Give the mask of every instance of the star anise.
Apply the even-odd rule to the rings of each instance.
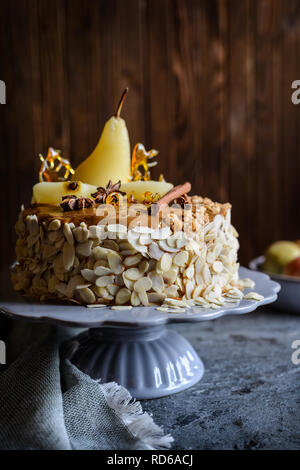
[[[110,179],[106,187],[107,188],[101,187],[97,187],[97,192],[96,192],[90,195],[95,198],[95,202],[99,204],[105,204],[107,198],[109,194],[114,193],[118,193],[123,196],[127,193],[120,191],[121,182],[120,180],[116,183],[114,185]]]
[[[181,207],[186,209],[190,209],[191,199],[187,194],[183,194],[183,195],[175,199],[174,199],[173,203],[180,206]]]
[[[94,201],[90,198],[76,197],[78,196],[72,195],[67,195],[62,197],[62,203],[59,205],[62,207],[63,211],[67,211],[80,210],[80,209],[92,207],[94,205]]]

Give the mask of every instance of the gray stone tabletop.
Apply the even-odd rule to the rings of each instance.
[[[224,317],[214,320],[192,324],[174,324],[167,327],[177,331],[189,340],[203,361],[206,369],[202,380],[188,390],[160,399],[142,401],[143,409],[151,414],[157,424],[163,426],[165,433],[170,433],[174,438],[172,449],[300,449],[300,365],[293,364],[291,357],[294,350],[290,347],[294,340],[300,340],[300,314],[289,314],[269,309],[261,310],[249,314]],[[8,354],[10,363],[24,348],[32,340],[30,335],[48,326],[44,324],[30,324],[21,320],[13,322],[16,327],[11,333],[8,348],[14,351]],[[0,317],[0,330],[3,337],[10,322]],[[78,334],[78,329],[72,329],[72,336]]]
[[[206,369],[202,380],[186,391],[160,399],[142,401],[144,410],[152,414],[155,422],[174,437],[174,449],[300,449],[300,365],[294,365],[291,359],[293,351],[291,345],[294,340],[300,340],[300,313],[293,315],[268,309],[241,316],[231,316],[193,325],[183,324],[169,326],[185,336],[192,344],[203,361]]]

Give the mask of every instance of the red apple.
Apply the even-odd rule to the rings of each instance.
[[[285,266],[284,270],[284,274],[286,274],[292,276],[300,277],[300,257],[297,257]]]

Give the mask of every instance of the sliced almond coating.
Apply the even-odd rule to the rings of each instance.
[[[242,291],[234,287],[232,288],[227,292],[226,296],[229,297],[241,299],[244,296]]]
[[[112,275],[106,275],[98,278],[95,282],[96,286],[101,287],[105,287],[109,285],[109,284],[113,284],[114,278],[114,276]]]
[[[86,269],[82,269],[81,272],[82,277],[88,281],[94,283],[97,278],[97,277],[95,273],[92,269],[84,268]]]
[[[210,250],[207,254],[206,262],[210,265],[214,263],[215,261],[215,254],[211,251]]]
[[[208,304],[208,302],[204,299],[201,297],[194,299],[195,304],[199,306],[206,307]]]
[[[59,250],[54,246],[52,245],[44,245],[42,248],[42,255],[43,259],[47,259],[57,254]]]
[[[129,249],[127,250],[122,250],[120,253],[121,255],[125,257],[137,254],[138,253],[137,250],[133,249]]]
[[[184,274],[184,276],[188,278],[188,279],[192,279],[194,276],[195,271],[194,266],[195,265],[191,264],[185,269]]]
[[[197,285],[199,286],[196,286],[192,294],[192,298],[195,299],[196,299],[201,296],[200,295],[203,289],[203,286],[201,285]]]
[[[58,250],[62,249],[64,242],[65,244],[65,239],[62,237],[61,239],[55,242],[54,246],[58,249],[60,249]],[[36,249],[36,247],[39,242],[37,242],[35,246],[35,251]],[[38,251],[40,251],[39,249]]]
[[[100,259],[95,262],[93,268],[95,271],[96,267],[100,266],[108,268],[108,265],[107,258],[105,259]]]
[[[162,227],[164,228],[153,230],[153,232],[151,234],[151,238],[154,240],[161,240],[169,238],[171,235],[171,231],[169,227]]]
[[[128,233],[128,241],[132,247],[135,247],[139,238],[140,234],[136,232],[132,231],[134,230],[129,230]]]
[[[129,240],[135,250],[145,255],[147,252],[147,247],[146,245],[142,245],[140,244],[138,239],[134,238],[133,238]],[[134,234],[137,235],[139,234]]]
[[[98,266],[94,267],[94,272],[97,276],[101,276],[108,275],[112,273],[112,270],[109,268],[105,266]]]
[[[107,227],[107,231],[112,233],[121,234],[126,234],[127,232],[127,227],[125,225],[119,224],[109,224]]]
[[[167,243],[169,247],[174,248],[176,248],[176,244],[177,238],[176,240],[175,235],[170,236],[167,240]]]
[[[39,232],[39,226],[38,222],[37,217],[36,215],[28,215],[26,218],[26,225],[29,232],[32,236],[37,235]]]
[[[131,296],[131,292],[129,289],[125,288],[121,288],[118,292],[115,298],[115,301],[117,305],[122,305],[128,302]]]
[[[213,264],[212,268],[214,272],[218,274],[222,272],[224,267],[222,262],[218,261],[215,261]]]
[[[86,307],[89,308],[103,308],[107,306],[106,304],[87,304]]]
[[[195,287],[195,283],[191,280],[189,280],[186,282],[185,289],[187,299],[191,299],[192,298],[192,294]]]
[[[131,296],[130,301],[133,306],[137,306],[140,305],[140,299],[138,295],[134,290],[131,294]]]
[[[170,270],[162,273],[164,282],[168,285],[173,284],[175,281],[177,277],[177,272],[175,270],[171,269]]]
[[[90,282],[85,280],[81,275],[77,275],[72,278],[71,278],[69,282],[72,280],[74,282],[72,282],[74,290],[79,290],[83,288],[90,287],[91,285],[91,283]]]
[[[122,273],[122,277],[125,285],[128,289],[132,291],[134,287],[134,281],[130,280],[124,275],[126,271],[125,271]]]
[[[173,263],[178,266],[183,267],[185,266],[188,260],[189,256],[187,251],[181,251],[175,255],[173,259]]]
[[[152,286],[152,282],[150,278],[149,280],[149,277],[143,277],[136,281],[136,282],[134,285],[134,289],[136,292],[140,292],[142,290],[146,291],[150,290]]]
[[[115,281],[116,285],[120,287],[124,286],[124,282],[122,274],[117,275],[115,277]]]
[[[73,227],[74,229],[74,224],[72,223],[65,223],[63,227],[63,233],[67,241],[70,245],[74,245],[74,239],[72,231]]]
[[[124,265],[128,267],[132,266],[136,266],[142,259],[142,255],[138,253],[138,254],[126,257],[124,260]]]
[[[87,265],[86,263],[87,268],[92,270],[94,269],[95,261],[94,257],[91,255],[90,255],[87,261]]]
[[[149,254],[150,258],[152,258],[156,260],[160,260],[160,259],[164,253],[159,247],[157,243],[156,242],[152,242],[149,246]]]
[[[53,264],[54,269],[57,268],[63,268],[63,254],[61,253],[54,259]]]
[[[149,292],[151,293],[147,293],[148,297],[148,301],[151,303],[160,304],[164,301],[165,297],[166,297],[165,294],[156,292]]]
[[[109,266],[114,274],[120,274],[123,272],[124,268],[123,264],[122,263],[122,259],[118,253],[114,252],[108,252],[107,257]]]
[[[76,275],[72,277],[68,281],[66,293],[67,297],[73,297],[74,293],[75,290],[78,284],[84,284],[83,287],[87,287],[91,284],[85,282],[81,275]]]
[[[263,298],[265,297],[255,292],[250,292],[245,295],[244,294],[244,299],[258,301],[265,299]]]
[[[169,246],[166,240],[159,240],[158,243],[160,248],[164,251],[174,253],[176,253],[180,250],[176,247],[173,247],[175,248]]]
[[[150,234],[154,231],[153,230],[151,227],[138,225],[132,228],[133,231],[139,234]]]
[[[255,286],[255,282],[252,279],[248,278],[244,278],[246,279],[242,279],[242,281],[244,288],[252,288]]]
[[[133,249],[132,245],[127,241],[121,241],[119,244],[120,251],[121,250],[129,250]]]
[[[177,308],[167,308],[167,312],[170,313],[183,313],[187,310],[184,308],[180,308],[181,307]]]
[[[62,282],[61,282],[57,284],[55,290],[56,288],[56,291],[65,296],[66,296],[67,288],[67,284],[66,284]]]
[[[53,244],[58,241],[60,240],[61,236],[60,231],[50,231],[52,232],[48,232],[47,236],[48,240],[51,244]],[[39,237],[39,235],[36,235],[36,239],[34,236],[34,238],[28,237],[28,241],[29,243],[31,239],[32,240],[31,245],[32,246]]]
[[[106,287],[109,293],[114,296],[116,295],[119,289],[119,286],[115,285],[116,284],[111,284]]]
[[[156,269],[156,260],[152,259],[149,259],[148,262],[149,263],[148,272],[153,271],[157,270]]]
[[[178,286],[174,285],[170,285],[172,286],[166,287],[164,291],[167,296],[172,296],[176,297],[178,294]]]
[[[119,251],[119,246],[117,242],[113,240],[109,239],[108,239],[103,242],[103,247],[114,251]]]
[[[202,278],[202,272],[204,264],[204,262],[202,258],[200,257],[198,257],[195,263],[196,278],[199,277],[199,280],[203,279]],[[199,284],[198,280],[197,281]]]
[[[99,287],[95,286],[94,290],[96,291],[97,295],[98,295],[104,299],[107,300],[112,300],[114,297],[110,294],[109,294],[108,290],[104,287]]]
[[[61,224],[60,220],[56,219],[55,219],[51,221],[48,226],[48,230],[50,231],[54,231],[58,230],[61,226]]]
[[[102,247],[98,246],[92,249],[93,256],[94,256],[96,260],[100,260],[102,259],[106,260],[107,258],[107,256],[108,250]]]
[[[89,228],[89,237],[94,239],[96,238],[100,239],[104,231],[104,226],[94,225],[90,225]]]
[[[56,284],[57,286],[58,281],[57,277],[54,275],[53,275],[49,278],[48,283],[48,290],[50,293],[54,293],[56,289]]]
[[[148,261],[144,259],[144,260],[139,263],[138,268],[139,272],[142,274],[146,273],[149,267],[149,265]]]
[[[139,238],[138,242],[140,243],[138,244],[145,245],[149,245],[152,241],[151,236],[147,234],[142,234]]]
[[[135,281],[139,279],[142,275],[138,269],[136,268],[129,268],[124,272],[124,276],[128,279],[132,281]]]
[[[177,239],[176,242],[176,246],[179,250],[180,249],[187,245],[187,240],[185,239]]]
[[[215,310],[219,309],[219,305],[212,303],[210,303],[209,306],[209,308]]]
[[[65,242],[63,248],[63,265],[65,270],[68,271],[72,268],[74,261],[75,255],[75,251],[74,246],[71,245],[67,242]]]
[[[162,275],[154,271],[152,271],[148,273],[148,276],[152,283],[152,288],[155,292],[160,293],[163,291],[164,287],[164,283]]]
[[[165,304],[168,304],[173,306],[186,308],[187,307],[189,308],[187,301],[176,299],[171,298],[167,297],[166,299],[165,297]]]
[[[145,306],[148,306],[149,302],[148,303],[148,298],[147,294],[145,290],[139,290],[138,293],[138,295],[142,304]]]
[[[118,306],[113,306],[112,305],[111,310],[131,310],[132,308],[132,306],[130,305],[124,306],[120,305]]]
[[[80,289],[79,293],[82,301],[87,304],[93,304],[96,300],[95,294],[94,293],[91,289],[87,287],[87,288]]]
[[[162,271],[169,271],[171,267],[172,263],[172,258],[168,253],[164,253],[162,257],[160,259],[157,264],[158,269]]]
[[[209,268],[207,264],[204,264],[202,271],[202,276],[204,281],[206,285],[209,285],[211,282],[211,274]]]
[[[85,242],[77,244],[76,247],[76,253],[86,257],[90,256],[92,252],[92,243],[94,243],[90,240]]]
[[[75,227],[72,232],[77,242],[83,242],[87,240],[89,235],[89,231],[83,226],[77,226],[79,227]]]

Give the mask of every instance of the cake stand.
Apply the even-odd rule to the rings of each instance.
[[[0,301],[0,311],[13,318],[52,323],[64,326],[89,328],[74,339],[77,346],[71,360],[78,368],[95,379],[101,379],[102,383],[114,381],[128,389],[133,397],[140,399],[157,398],[181,391],[193,385],[200,380],[204,372],[204,366],[191,344],[175,331],[166,329],[166,324],[174,322],[197,322],[215,319],[228,314],[242,314],[253,311],[259,306],[276,301],[280,286],[266,275],[240,267],[240,278],[250,277],[255,283],[255,291],[264,296],[264,300],[258,301],[241,300],[239,303],[229,304],[214,310],[194,306],[183,313],[168,313],[156,310],[156,307],[135,307],[130,310],[112,310],[108,307],[100,308],[88,308],[77,305],[62,305],[35,302],[27,299],[8,289],[6,299]]]

